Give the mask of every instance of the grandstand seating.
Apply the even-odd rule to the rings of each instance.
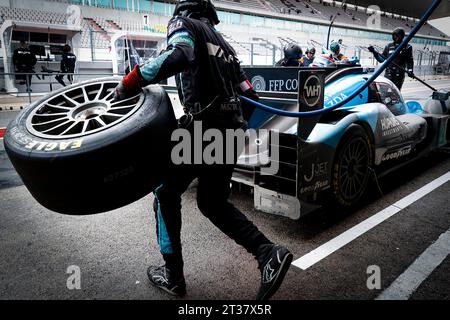
[[[62,13],[48,12],[37,10],[16,8],[0,7],[0,26],[5,20],[9,19],[19,21],[37,21],[42,23],[55,24],[65,24],[67,20],[67,15]]]
[[[263,1],[253,0],[222,0],[221,2],[232,4],[239,7],[251,8],[256,9],[265,10],[269,9],[268,5],[266,5]]]
[[[312,21],[318,19],[325,22],[330,21],[332,16],[336,16],[336,23],[365,27],[369,15],[366,8],[356,7],[352,5],[345,6],[330,0],[219,0],[215,2],[230,4],[245,13],[245,8],[262,10],[293,15]],[[109,10],[104,10],[104,14],[89,14],[89,11],[84,11],[85,16],[82,21],[83,32],[81,44],[82,48],[88,48],[92,45],[96,48],[108,48],[110,44],[110,37],[112,33],[122,30],[127,31],[143,31],[145,27],[142,18],[142,13],[134,12],[128,12],[110,17]],[[275,35],[265,34],[258,35],[257,32],[250,34],[240,34],[239,31],[224,36],[235,46],[237,51],[247,55],[251,49],[250,43],[256,43],[252,51],[268,50],[275,45],[280,50],[286,42],[296,40],[302,45],[306,45],[306,39],[298,39],[295,31],[283,30]],[[0,7],[0,26],[6,18],[21,21],[37,21],[52,24],[65,24],[68,17],[66,13],[42,11],[31,9]],[[384,12],[381,18],[382,29],[391,30],[397,27],[403,27],[408,31],[414,26],[415,20],[411,18],[401,18]],[[441,32],[427,23],[422,29],[419,34],[428,36],[445,37]],[[61,3],[74,3],[74,0],[45,0]],[[254,40],[262,37],[264,41]]]
[[[330,21],[332,16],[337,15],[336,22],[360,26],[365,27],[369,14],[368,14],[353,6],[342,6],[330,1],[321,1],[321,3],[309,0],[269,0],[273,4],[272,8],[277,8],[279,12],[299,16],[306,18],[313,18],[326,21]],[[381,27],[385,30],[391,30],[398,27],[405,28],[406,31],[411,30],[414,25],[413,19],[411,17],[407,22],[405,19],[397,18],[389,14],[383,14],[381,18]],[[446,37],[438,30],[427,24],[421,30],[418,34],[438,37]],[[226,2],[230,0],[217,0],[220,2]]]

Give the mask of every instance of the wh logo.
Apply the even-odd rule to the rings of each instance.
[[[308,98],[315,97],[316,97],[320,94],[321,86],[317,85],[315,86],[313,86],[305,87],[306,94]]]
[[[305,102],[309,107],[315,107],[319,102],[321,98],[322,92],[322,87],[320,79],[315,75],[311,75],[306,81],[303,88],[303,94]]]

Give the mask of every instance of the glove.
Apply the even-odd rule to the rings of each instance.
[[[122,81],[115,89],[114,97],[112,102],[117,102],[128,98],[136,95],[140,92],[142,87],[143,87],[149,84],[143,79],[140,72],[139,67],[140,66],[136,66],[129,74],[124,77]]]
[[[406,71],[408,75],[410,78],[414,78],[415,76],[412,70],[408,70]]]
[[[368,49],[369,52],[374,53],[375,52],[375,48],[373,46],[369,46]]]
[[[247,89],[249,90],[245,91],[243,95],[248,98],[254,101],[258,102],[260,98],[256,91],[253,89]]]

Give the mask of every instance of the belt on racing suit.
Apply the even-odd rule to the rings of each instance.
[[[185,114],[179,119],[178,124],[179,128],[183,128],[187,129],[191,127],[194,121],[202,121],[207,120],[214,121],[224,121],[223,125],[237,128],[241,128],[245,123],[243,119],[240,99],[237,97],[227,97],[225,98],[218,95],[206,106],[204,107],[197,101],[192,108],[184,107]]]

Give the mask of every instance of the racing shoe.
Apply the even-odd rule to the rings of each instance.
[[[256,300],[267,300],[278,290],[291,264],[293,257],[292,253],[289,252],[288,249],[283,246],[272,244],[270,245],[262,245],[260,249],[260,257],[258,257],[259,267],[261,271],[261,284]]]
[[[170,269],[165,266],[150,266],[147,271],[147,274],[151,283],[157,287],[165,291],[174,296],[184,296],[186,293],[186,287],[185,280],[183,274],[179,275],[175,275]]]

